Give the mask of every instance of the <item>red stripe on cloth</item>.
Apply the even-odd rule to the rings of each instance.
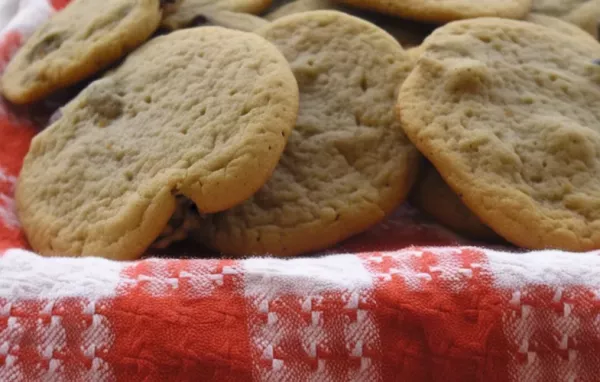
[[[23,159],[29,148],[30,142],[36,132],[31,123],[18,118],[9,111],[5,100],[0,95],[0,138],[0,165],[6,175],[16,176],[20,170]],[[17,32],[8,32],[0,42],[0,72],[21,44],[21,35]]]
[[[8,109],[5,100],[0,96],[0,210],[0,255],[6,248],[28,248],[26,240],[18,225],[14,222],[16,214],[14,206],[14,184],[22,165],[23,159],[27,152],[31,141],[36,132],[30,123],[14,116]],[[5,34],[0,42],[0,73],[21,44],[22,40],[20,33],[15,31]]]
[[[88,308],[90,302],[83,298],[63,298],[54,300],[43,299],[37,300],[27,300],[10,303],[6,300],[0,298],[0,381],[36,381],[40,380],[73,381],[110,381],[112,376],[111,371],[101,357],[110,347],[110,334],[103,338],[104,334],[109,334],[109,328],[103,327],[102,314],[111,302],[100,300],[94,302],[99,308],[91,313]]]
[[[129,381],[137,380],[152,381],[237,381],[251,379],[251,362],[248,341],[247,322],[242,291],[243,285],[236,269],[238,263],[223,260],[205,261],[168,260],[142,261],[126,269],[122,275],[126,286],[120,297],[114,299],[111,310],[106,315],[115,337],[115,341],[106,359],[113,369],[118,380]]]
[[[22,36],[19,32],[15,31],[10,31],[4,35],[2,40],[0,42],[0,73],[4,71],[4,69],[14,54],[23,43]]]
[[[0,165],[7,175],[17,176],[20,171],[24,158],[28,151],[32,139],[37,131],[31,124],[18,120],[7,112],[3,114],[2,104],[0,99],[0,135],[2,138],[0,141]]]
[[[281,381],[379,381],[381,364],[369,354],[379,347],[378,329],[370,312],[362,307],[364,301],[372,298],[372,279],[360,260],[353,255],[316,259],[295,259],[288,263],[275,259],[251,259],[244,262],[246,269],[246,291],[252,354],[254,362],[254,380]]]
[[[0,336],[2,339],[2,348],[0,352],[0,363],[1,377],[7,380],[14,380],[18,381],[39,379],[42,370],[36,372],[40,358],[37,348],[39,345],[36,336],[36,328],[38,317],[38,313],[42,307],[42,302],[34,301],[22,301],[10,304],[6,299],[0,299]]]
[[[14,191],[16,178],[22,165],[23,159],[27,152],[31,141],[36,132],[33,127],[16,119],[5,110],[0,99],[0,209],[2,210],[0,214],[0,252],[8,248],[29,248],[24,235],[20,229],[17,222],[13,222],[16,218],[16,212],[14,202]]]
[[[26,239],[24,233],[20,229],[7,227],[2,223],[0,221],[0,256],[2,256],[3,252],[8,249],[13,248],[29,249],[29,245]]]
[[[16,179],[22,165],[23,159],[27,152],[32,138],[35,134],[35,130],[29,125],[20,122],[15,119],[9,114],[3,110],[2,100],[0,98],[0,211],[0,244],[0,252],[8,248],[28,248],[27,241],[16,220],[16,212],[14,202],[14,191]]]
[[[362,380],[370,371],[365,368],[361,369],[361,355],[352,354],[358,344],[362,353],[364,348],[358,341],[368,342],[374,338],[368,336],[362,337],[354,328],[355,340],[348,338],[354,326],[358,326],[357,309],[348,309],[347,305],[352,297],[351,293],[335,292],[326,292],[316,295],[283,295],[267,303],[266,310],[250,306],[251,319],[250,324],[254,340],[265,340],[264,347],[257,343],[253,348],[253,358],[259,362],[255,366],[255,380],[279,380],[300,381],[317,380]],[[355,298],[360,299],[365,298],[362,293]]]
[[[50,3],[55,10],[61,10],[68,5],[71,1],[72,0],[50,0]]]
[[[379,355],[384,366],[383,375],[384,380],[447,381],[508,381],[506,371],[508,362],[507,347],[502,330],[502,315],[507,303],[493,287],[490,275],[480,271],[486,260],[485,256],[478,251],[467,249],[440,248],[429,250],[415,248],[395,254],[374,254],[362,256],[377,279],[372,310],[381,331],[381,350]]]
[[[504,315],[504,332],[509,342],[508,351],[511,361],[509,373],[514,381],[528,380],[543,381],[597,381],[600,375],[600,303],[596,291],[588,287],[580,286],[559,287],[546,285],[530,285],[514,291],[506,291],[505,299],[510,299],[510,308]]]

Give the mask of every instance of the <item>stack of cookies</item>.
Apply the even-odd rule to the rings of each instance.
[[[460,0],[425,2],[418,0],[298,0],[281,4],[263,0],[106,0],[76,0],[41,26],[14,57],[2,76],[2,94],[15,105],[39,102],[66,88],[88,82],[32,142],[16,188],[17,211],[33,250],[47,256],[99,256],[120,260],[140,258],[149,248],[165,247],[188,236],[227,256],[269,255],[292,256],[320,251],[373,226],[407,200],[455,231],[485,241],[504,240],[525,248],[554,248],[577,251],[600,248],[600,132],[600,48],[594,29],[573,14],[592,14],[597,1],[523,0],[487,2]]]

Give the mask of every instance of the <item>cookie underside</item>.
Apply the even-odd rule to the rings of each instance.
[[[454,193],[450,187],[446,185],[437,171],[431,164],[427,164],[418,179],[415,185],[411,191],[410,202],[442,224],[459,233],[478,240],[495,241],[499,239],[498,235],[488,227],[475,215],[467,208],[458,195]]]
[[[441,23],[455,20],[466,19],[481,17],[498,17],[520,19],[527,15],[531,8],[532,0],[507,0],[485,1],[461,0],[339,0],[340,2],[362,8],[397,16],[421,21]]]

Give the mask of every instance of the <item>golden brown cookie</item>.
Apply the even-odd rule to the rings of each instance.
[[[597,39],[599,38],[600,20],[600,0],[592,0],[594,1],[589,1],[574,9],[563,17],[564,20],[576,25]]]
[[[578,251],[600,248],[600,80],[600,66],[594,63],[594,57],[600,57],[600,46],[570,35],[528,22],[494,18],[484,18],[450,23],[436,30],[424,43],[424,51],[415,68],[401,87],[398,108],[404,130],[419,149],[436,167],[446,182],[484,223],[512,243],[528,248],[555,248]]]
[[[53,16],[30,37],[9,63],[2,77],[2,87],[4,96],[15,104],[24,104],[40,100],[54,91],[74,84],[105,68],[142,43],[156,30],[160,21],[161,13],[158,0],[74,0],[65,9]]]
[[[330,0],[295,0],[280,7],[265,16],[266,19],[273,20],[289,15],[302,12],[317,10],[335,10],[347,13],[353,16],[358,17],[376,25],[387,32],[398,40],[404,48],[412,47],[420,44],[431,32],[436,27],[428,24],[419,23],[409,20],[404,20],[394,17],[350,7]]]
[[[468,0],[338,0],[341,2],[361,8],[375,11],[406,18],[422,21],[438,23],[461,19],[465,19],[481,17],[499,17],[520,19],[527,15],[531,7],[532,0],[492,0],[488,1]]]
[[[202,23],[205,21],[205,13],[210,10],[225,11],[241,13],[259,14],[268,8],[271,4],[272,0],[180,0],[179,4],[173,11],[165,14],[160,27],[170,30],[174,30],[193,26],[197,19],[201,19]]]
[[[533,0],[531,8],[532,12],[559,17],[565,16],[573,10],[586,3],[591,2],[590,0]]]
[[[288,63],[276,48],[258,35],[216,27],[202,27],[172,33],[152,40],[130,55],[120,67],[90,85],[65,107],[58,121],[34,138],[19,178],[16,194],[18,213],[32,248],[45,255],[100,256],[116,259],[135,259],[157,238],[174,212],[177,196],[184,196],[192,200],[201,212],[215,212],[229,208],[245,200],[266,182],[276,165],[296,120],[298,108],[298,88]]]
[[[375,12],[355,9],[345,6],[344,10],[348,13],[377,25],[395,38],[405,49],[420,45],[423,41],[438,25],[423,23],[407,19],[401,19],[388,15]]]
[[[321,10],[339,10],[340,6],[333,0],[295,0],[284,4],[273,11],[264,16],[268,20],[275,20],[282,17],[302,12]]]
[[[246,202],[227,211],[209,216],[203,223],[203,239],[212,247],[228,255],[269,254],[279,256],[295,255],[325,248],[366,229],[378,222],[404,200],[413,183],[419,160],[418,152],[405,136],[393,111],[398,88],[411,69],[410,60],[400,45],[389,35],[374,25],[344,13],[333,11],[316,11],[295,14],[275,20],[268,26],[256,32],[275,44],[289,61],[299,85],[301,102],[297,123],[279,164],[268,183]]]
[[[203,15],[206,19],[205,25],[221,26],[226,28],[249,32],[251,32],[262,27],[269,24],[269,22],[262,18],[251,14],[218,10],[214,10],[210,9],[203,13]]]
[[[490,241],[497,241],[499,238],[495,232],[481,222],[481,220],[468,209],[457,194],[446,184],[437,171],[432,165],[428,163],[423,170],[411,192],[409,200],[414,205],[424,212],[430,215],[442,224],[459,233],[474,239]]]
[[[407,53],[411,58],[414,63],[418,60],[421,55],[423,51],[423,45],[417,45],[406,50]]]
[[[581,39],[586,40],[593,44],[597,44],[598,42],[595,38],[585,31],[579,27],[571,23],[555,17],[532,13],[525,18],[525,22],[526,21],[551,28]]]
[[[600,20],[600,0],[533,0],[532,12],[553,16],[562,19],[575,25],[584,30],[598,40],[598,24]]]

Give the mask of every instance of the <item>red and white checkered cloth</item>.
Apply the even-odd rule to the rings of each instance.
[[[389,219],[366,233],[349,240],[324,257],[288,260],[258,258],[243,260],[193,260],[154,258],[125,263],[91,258],[42,258],[30,252],[14,211],[13,190],[23,157],[36,130],[24,111],[12,109],[0,99],[0,382],[35,381],[354,381],[600,381],[600,252],[578,254],[553,251],[521,253],[478,248],[425,220],[405,205]],[[0,0],[0,69],[37,24],[64,5],[66,0]]]

